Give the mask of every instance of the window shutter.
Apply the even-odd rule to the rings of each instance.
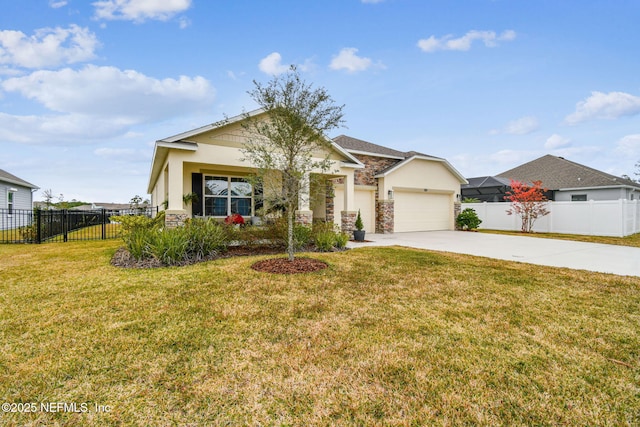
[[[192,173],[192,192],[197,195],[197,203],[195,200],[192,204],[192,212],[193,216],[203,216],[203,207],[204,201],[203,194],[203,175],[200,173]]]

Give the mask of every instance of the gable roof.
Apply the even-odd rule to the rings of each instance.
[[[387,157],[402,159],[407,158],[406,153],[386,147],[344,135],[333,138],[333,141],[346,150],[352,153],[360,154],[381,155]]]
[[[21,186],[26,187],[33,189],[39,189],[40,187],[34,185],[4,170],[0,169],[0,181],[2,181]]]
[[[148,186],[148,193],[152,192],[153,185],[160,173],[164,160],[167,156],[170,149],[176,149],[190,151],[198,151],[198,143],[188,140],[192,137],[236,123],[240,122],[248,117],[253,117],[268,113],[263,107],[252,111],[231,117],[181,133],[155,141],[154,152],[152,156],[151,169]],[[343,156],[347,160],[342,161],[342,166],[346,167],[360,169],[365,166],[356,158],[342,147],[328,138],[327,141],[331,144],[331,148]]]
[[[396,159],[400,161],[377,173],[375,178],[383,177],[416,159],[429,160],[443,163],[445,167],[463,183],[467,182],[465,178],[445,159],[421,153],[414,151],[404,152],[369,142],[344,135],[340,135],[332,140],[351,154],[358,154]]]
[[[619,187],[621,186],[632,187],[640,189],[640,184],[635,182],[600,171],[581,164],[570,161],[564,158],[551,155],[546,155],[539,158],[499,174],[496,176],[523,182],[532,182],[538,180],[542,181],[543,186],[551,190],[605,187]]]

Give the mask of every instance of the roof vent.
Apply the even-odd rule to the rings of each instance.
[[[564,160],[565,160],[565,158],[561,156],[560,156],[557,158]]]

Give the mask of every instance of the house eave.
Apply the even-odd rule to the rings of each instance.
[[[327,140],[331,143],[331,147],[338,152],[349,159],[355,166],[349,166],[349,163],[343,161],[342,164],[345,167],[364,168],[364,164],[361,162],[348,151],[336,143],[329,139]]]
[[[581,187],[561,188],[554,191],[582,191],[589,190],[610,189],[618,189],[623,188],[635,190],[640,192],[640,187],[636,187],[631,185],[611,185],[607,186],[589,186]]]
[[[28,189],[37,190],[41,188],[25,181],[19,181],[13,180],[9,178],[0,178],[0,181],[14,185],[25,188],[30,188]]]
[[[403,160],[406,158],[405,157],[389,155],[370,152],[357,150],[346,150],[348,153],[353,154],[357,154],[369,156],[374,157],[387,158],[392,159]]]
[[[375,175],[374,178],[383,178],[412,161],[417,159],[420,160],[425,160],[438,162],[443,163],[446,168],[463,184],[468,184],[468,181],[445,159],[439,158],[420,155],[414,155],[398,163],[389,169],[380,174]]]
[[[169,142],[162,140],[156,141],[156,148],[160,148],[175,149],[191,151],[197,151],[198,147],[198,144],[194,142],[186,141]]]

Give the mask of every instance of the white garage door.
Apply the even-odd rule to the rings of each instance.
[[[375,232],[375,191],[371,190],[355,190],[355,211],[360,210],[365,232],[371,233]],[[341,224],[341,212],[344,208],[344,196],[343,189],[339,188],[335,188],[334,207],[334,221],[339,227]]]
[[[443,194],[425,193],[405,191],[394,191],[394,232],[423,231],[445,230],[450,229],[451,219],[453,216],[453,208],[450,194]]]

